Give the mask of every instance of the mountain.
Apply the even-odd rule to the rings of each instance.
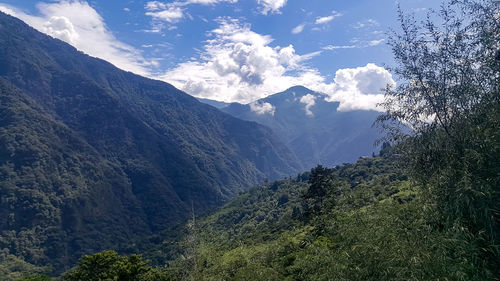
[[[229,103],[218,101],[207,99],[201,98],[197,98],[199,101],[203,103],[208,104],[219,109],[221,109],[228,106],[231,103]]]
[[[378,150],[373,143],[382,136],[377,129],[372,127],[379,113],[375,111],[338,111],[339,103],[324,101],[325,95],[313,91],[301,86],[295,86],[283,92],[272,95],[254,102],[252,108],[251,104],[246,104],[233,103],[221,109],[221,110],[241,119],[253,121],[270,127],[295,153],[305,167],[310,168],[319,164],[330,166],[356,161],[360,156],[370,155]],[[274,111],[258,111],[259,107],[267,103],[269,108],[274,107]]]
[[[193,209],[198,213],[221,204],[242,190],[266,179],[280,178],[298,172],[301,167],[294,155],[269,129],[253,122],[239,120],[199,101],[166,83],[145,78],[119,69],[107,62],[85,55],[66,43],[38,32],[18,19],[0,13],[0,202],[0,249],[37,265],[51,265],[58,271],[71,264],[82,254],[117,246],[183,221]]]

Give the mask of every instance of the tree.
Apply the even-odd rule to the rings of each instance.
[[[307,198],[313,198],[322,200],[325,195],[327,194],[327,190],[329,186],[330,179],[329,178],[329,171],[321,165],[319,165],[312,169],[310,174],[309,181],[310,186],[305,196]]]
[[[121,256],[113,251],[103,251],[105,252],[95,254],[91,256],[87,255],[81,258],[77,267],[64,274],[62,280],[67,281],[146,281],[153,280],[164,281],[175,280],[167,274],[151,267],[148,261],[143,261],[140,255]]]
[[[419,23],[412,17],[400,12],[401,32],[391,32],[389,41],[398,65],[390,70],[398,77],[398,87],[386,89],[386,100],[383,104],[387,113],[379,118],[380,125],[389,129],[388,139],[398,144],[403,160],[414,179],[421,183],[439,214],[439,220],[446,228],[460,229],[467,232],[476,248],[481,250],[482,259],[489,263],[490,268],[499,268],[499,252],[500,200],[499,192],[500,186],[500,62],[497,55],[500,49],[500,14],[498,2],[492,1],[455,0],[444,4],[438,12],[431,11],[423,22]],[[411,128],[411,132],[402,128],[402,124]]]

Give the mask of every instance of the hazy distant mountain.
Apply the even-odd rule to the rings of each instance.
[[[218,101],[208,99],[200,98],[196,98],[201,102],[207,104],[208,104],[219,109],[223,108],[229,105],[231,103],[229,103]]]
[[[34,264],[55,265],[57,269],[64,267],[84,253],[109,248],[181,221],[190,213],[191,205],[199,212],[220,204],[241,190],[268,178],[278,178],[298,172],[301,168],[293,153],[267,128],[253,122],[242,121],[202,103],[166,83],[145,78],[123,71],[104,61],[87,56],[69,45],[38,32],[17,19],[0,12],[0,203],[0,247]]]
[[[257,101],[252,106],[235,103],[220,109],[236,117],[247,120],[254,121],[272,128],[295,153],[305,167],[310,168],[318,164],[330,166],[357,160],[360,156],[369,155],[378,150],[374,145],[375,140],[380,137],[377,129],[371,126],[380,113],[373,111],[353,111],[343,112],[337,110],[339,104],[324,101],[324,95],[300,86],[295,86],[283,92],[272,95]]]

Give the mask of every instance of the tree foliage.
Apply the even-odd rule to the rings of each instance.
[[[496,56],[500,48],[500,13],[498,1],[463,1],[446,2],[439,11],[431,11],[423,22],[418,22],[411,16],[400,12],[401,31],[392,33],[389,39],[398,66],[391,70],[398,78],[398,86],[393,89],[387,89],[385,106],[387,114],[378,119],[390,130],[389,138],[398,143],[408,169],[413,178],[424,186],[431,204],[436,204],[439,215],[437,223],[471,235],[469,242],[483,251],[479,260],[488,264],[492,269],[499,268],[500,186],[500,61]],[[411,128],[410,133],[395,124],[404,124]]]
[[[62,280],[65,281],[149,281],[153,280],[158,281],[165,281],[176,280],[166,273],[151,267],[148,261],[144,261],[140,255],[121,256],[113,251],[105,251],[90,256],[86,255],[80,259],[78,266],[63,275]]]

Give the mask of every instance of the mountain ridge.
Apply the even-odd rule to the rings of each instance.
[[[0,221],[0,246],[34,264],[49,264],[61,271],[83,254],[117,246],[120,240],[115,238],[119,234],[130,239],[174,225],[184,220],[194,208],[197,214],[217,206],[256,183],[294,174],[302,168],[293,153],[273,135],[270,129],[252,122],[240,120],[200,102],[167,83],[142,77],[119,69],[109,63],[84,54],[68,44],[40,33],[16,18],[0,13],[0,78],[2,89],[0,98],[8,100],[0,113],[3,134],[8,137],[20,132],[15,139],[9,138],[0,143],[0,199],[10,203],[0,205],[0,212],[7,218]],[[8,112],[17,112],[27,116],[12,123]],[[24,237],[30,237],[31,242],[23,245]],[[80,143],[80,150],[74,147],[74,143]],[[31,107],[28,114],[21,111]],[[67,192],[73,199],[65,198]],[[54,246],[65,250],[57,251]]]
[[[286,143],[297,156],[306,168],[311,168],[319,164],[327,166],[332,166],[356,161],[359,157],[371,155],[378,152],[379,148],[373,144],[383,135],[373,125],[380,112],[374,111],[366,111],[362,110],[350,111],[338,111],[339,102],[327,102],[325,94],[319,93],[302,86],[294,86],[284,91],[271,95],[248,104],[232,103],[220,109],[225,112],[242,119],[256,122],[269,127]]]

